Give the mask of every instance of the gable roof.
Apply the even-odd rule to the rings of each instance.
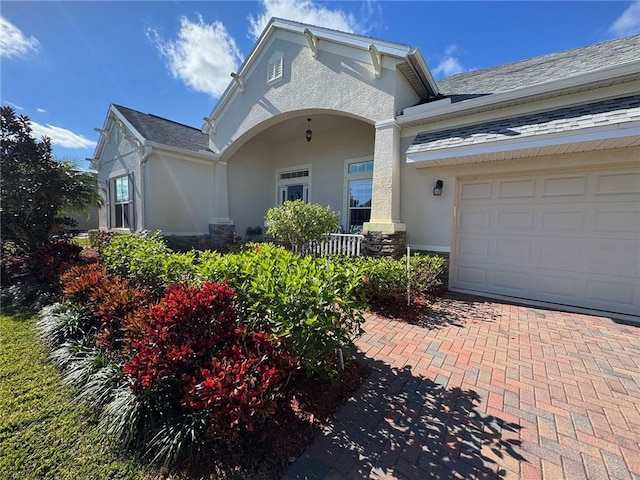
[[[199,129],[175,122],[155,115],[144,113],[125,107],[113,104],[112,107],[118,111],[145,140],[161,145],[201,153],[205,151],[209,152],[209,137]]]
[[[250,71],[252,66],[260,56],[272,37],[279,31],[292,33],[307,37],[307,41],[320,41],[343,45],[359,50],[367,51],[373,56],[375,52],[399,60],[397,67],[412,87],[424,101],[434,98],[438,93],[437,84],[419,48],[366,36],[280,18],[272,17],[250,52],[239,67],[237,72],[233,72],[232,76],[242,78]],[[215,125],[236,92],[240,90],[239,82],[230,81],[226,89],[219,98],[202,126],[202,131],[208,133],[211,129],[215,130]]]
[[[584,47],[546,55],[499,66],[455,75],[437,82],[441,94],[450,98],[454,102],[485,95],[499,93],[574,76],[628,63],[640,61],[640,34]]]

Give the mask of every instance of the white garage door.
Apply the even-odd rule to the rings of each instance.
[[[460,182],[456,210],[451,282],[453,288],[633,315],[640,315],[640,169],[630,169],[468,180]]]

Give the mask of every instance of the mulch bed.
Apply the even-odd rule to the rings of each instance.
[[[374,302],[370,305],[369,310],[382,317],[405,323],[414,324],[418,324],[423,317],[429,313],[432,301],[430,297],[425,296],[411,297],[411,303],[409,306],[406,299],[396,299],[392,301],[382,301]]]

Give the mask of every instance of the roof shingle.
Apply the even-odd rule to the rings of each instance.
[[[209,151],[209,137],[199,129],[185,125],[157,116],[140,112],[129,108],[114,104],[113,107],[117,109],[134,128],[147,140],[156,143],[168,146],[196,152]]]
[[[441,94],[450,98],[455,102],[485,95],[505,92],[511,90],[616,66],[635,61],[640,61],[640,34],[584,47],[551,54],[490,68],[458,74],[437,82]]]
[[[470,146],[517,137],[523,138],[552,133],[564,133],[591,127],[621,124],[640,120],[640,95],[606,100],[583,105],[562,108],[541,113],[532,114],[459,128],[418,134],[406,153],[430,151],[451,147]]]

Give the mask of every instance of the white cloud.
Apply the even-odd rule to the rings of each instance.
[[[39,113],[48,113],[46,109],[42,108],[39,108],[38,106],[37,111]]]
[[[628,36],[640,33],[640,0],[636,0],[623,12],[621,16],[617,18],[609,28],[609,32],[616,37]]]
[[[365,33],[366,29],[359,23],[353,15],[345,13],[338,9],[330,9],[316,4],[310,0],[262,0],[264,11],[255,17],[250,15],[248,18],[250,25],[249,33],[256,39],[258,38],[272,17],[276,17],[324,27],[348,32],[361,33]]]
[[[447,77],[467,70],[460,62],[457,56],[459,48],[454,44],[448,46],[445,50],[443,58],[433,70],[434,75],[443,77]]]
[[[180,18],[180,30],[176,39],[165,41],[154,29],[148,29],[146,34],[166,61],[169,69],[174,77],[182,80],[194,90],[206,93],[214,97],[218,97],[223,93],[230,81],[230,73],[236,70],[244,58],[237,47],[234,39],[227,31],[224,25],[218,21],[207,25],[199,14],[197,20],[192,21],[185,17]]]
[[[95,142],[90,140],[83,136],[64,128],[51,125],[42,125],[35,122],[31,121],[31,125],[35,138],[46,136],[50,138],[53,145],[73,149],[83,149],[97,146]]]
[[[8,101],[4,101],[4,105],[5,104],[14,108],[15,110],[20,111],[24,110],[24,107],[18,105],[12,102]]]
[[[3,17],[0,16],[0,57],[12,58],[13,57],[20,57],[25,55],[32,51],[37,51],[39,47],[39,41],[33,36],[26,37],[17,27]]]

